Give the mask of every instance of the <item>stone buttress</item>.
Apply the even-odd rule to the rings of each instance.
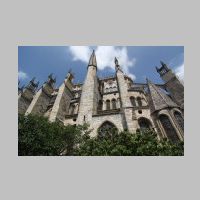
[[[57,121],[55,120],[63,121],[65,120],[65,116],[68,112],[70,104],[70,102],[73,97],[72,91],[73,87],[73,82],[72,84],[73,78],[74,78],[72,73],[70,72],[69,71],[64,81],[60,87],[59,88],[58,93],[56,97],[55,101],[53,105],[52,110],[49,117],[49,120],[52,122]]]
[[[38,86],[39,82],[35,83],[35,79],[34,77],[24,89],[20,88],[20,92],[18,94],[18,113],[22,114],[26,114],[25,113],[32,101],[35,94],[35,92]]]
[[[25,114],[26,115],[31,114],[44,115],[47,109],[49,104],[52,97],[52,93],[54,92],[54,84],[56,80],[52,78],[52,74],[51,73],[48,77],[48,80],[46,81],[35,95]]]

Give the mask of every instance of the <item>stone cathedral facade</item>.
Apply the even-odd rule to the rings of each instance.
[[[173,141],[184,140],[184,86],[168,66],[162,62],[160,67],[155,68],[165,84],[156,84],[147,79],[146,83],[136,83],[129,77],[125,75],[117,59],[114,60],[116,72],[114,76],[105,78],[98,78],[97,73],[98,67],[94,50],[88,63],[86,77],[83,84],[73,84],[73,75],[70,71],[59,88],[53,87],[56,81],[51,74],[48,79],[38,90],[38,83],[35,83],[35,79],[32,79],[26,87],[22,88],[18,88],[18,112],[25,115],[32,114],[45,116],[52,122],[59,121],[65,125],[70,124],[74,125],[88,123],[92,129],[91,136],[95,136],[101,133],[102,128],[110,128],[115,127],[119,131],[127,130],[133,133],[145,129],[153,129],[157,134],[159,138],[167,138]]]

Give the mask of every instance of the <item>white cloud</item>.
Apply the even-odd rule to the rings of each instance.
[[[184,84],[184,53],[181,53],[177,55],[169,62],[169,66],[173,66],[174,71],[177,76],[182,83]]]
[[[18,75],[19,80],[24,80],[28,78],[28,76],[25,72],[21,71],[20,72],[19,70]]]
[[[175,70],[176,75],[177,75],[182,82],[184,82],[184,64],[182,64],[182,65],[177,67]]]
[[[90,48],[87,46],[70,46],[69,49],[71,54],[72,54],[74,62],[75,61],[79,60],[83,62],[88,62],[89,60],[89,59],[91,52]]]
[[[97,46],[96,50],[95,50],[97,61],[98,68],[99,70],[103,70],[107,67],[108,67],[114,70],[115,69],[114,58],[117,57],[119,61],[119,63],[125,73],[133,79],[135,79],[135,75],[131,73],[130,72],[130,67],[132,67],[135,65],[136,59],[134,58],[129,60],[127,48],[125,47],[105,46]],[[92,51],[91,47],[85,46],[72,46],[70,47],[69,48],[71,55],[72,53],[73,59],[73,60],[77,60],[81,61],[85,63],[88,63]]]

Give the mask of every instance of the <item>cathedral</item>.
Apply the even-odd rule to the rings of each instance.
[[[165,63],[161,62],[160,66],[156,68],[157,73],[164,82],[164,84],[156,84],[147,79],[145,83],[135,83],[129,76],[125,75],[120,65],[119,61],[115,57],[115,75],[111,77],[99,78],[97,75],[98,66],[94,50],[87,65],[87,72],[84,83],[73,84],[74,75],[69,71],[65,79],[59,88],[55,88],[56,80],[51,73],[45,83],[38,89],[38,83],[33,78],[26,87],[18,88],[18,113],[26,115],[31,114],[43,116],[47,117],[50,122],[58,121],[65,125],[69,124],[74,125],[88,123],[92,129],[91,136],[96,136],[106,129],[115,128],[120,132],[126,130],[135,133],[141,130],[152,129],[157,133],[158,139],[167,138],[173,142],[184,140],[184,86],[173,72]]]

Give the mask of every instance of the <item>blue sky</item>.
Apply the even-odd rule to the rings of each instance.
[[[48,75],[52,73],[56,76],[57,80],[56,86],[59,86],[63,81],[70,67],[75,75],[75,79],[74,82],[83,82],[86,75],[88,61],[93,49],[95,50],[97,59],[98,71],[98,76],[103,77],[115,74],[114,67],[114,57],[117,57],[124,72],[129,76],[134,79],[135,82],[146,82],[146,76],[152,81],[156,83],[163,83],[155,69],[155,66],[160,66],[160,60],[161,60],[168,64],[181,80],[184,81],[184,46],[108,46],[18,46],[18,78],[20,81],[20,86],[25,85],[29,82],[32,77],[36,77],[36,80],[40,82],[40,85],[46,81]]]

